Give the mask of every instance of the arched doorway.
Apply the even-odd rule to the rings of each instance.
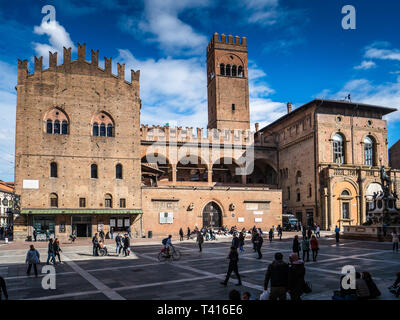
[[[207,227],[217,228],[222,227],[222,211],[218,204],[214,202],[210,202],[204,207],[203,212],[203,227]]]

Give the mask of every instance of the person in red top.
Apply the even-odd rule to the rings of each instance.
[[[318,253],[319,248],[318,241],[315,236],[316,235],[312,235],[310,242],[312,253],[313,261],[316,261]]]

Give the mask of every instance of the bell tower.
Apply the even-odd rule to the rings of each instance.
[[[250,129],[249,102],[248,76],[247,53],[247,46],[246,37],[234,36],[230,35],[227,37],[223,34],[219,37],[218,33],[215,33],[207,47],[207,77],[208,99],[208,128],[227,129],[238,129],[243,130]]]

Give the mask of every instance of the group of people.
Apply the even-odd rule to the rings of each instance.
[[[4,240],[7,236],[7,238],[11,236],[12,236],[12,228],[6,225],[2,225],[1,227],[0,225],[0,240]]]
[[[130,239],[129,234],[125,234],[121,236],[119,232],[115,238],[116,248],[116,253],[118,253],[118,257],[121,253],[122,250],[125,257],[130,255]]]
[[[310,249],[312,252],[312,260],[316,263],[319,249],[319,243],[314,233],[310,236],[303,233],[303,237],[302,238],[301,243],[300,243],[298,235],[295,235],[292,246],[292,251],[297,254],[299,258],[301,250],[303,253],[302,257],[304,262],[305,261],[310,261]]]

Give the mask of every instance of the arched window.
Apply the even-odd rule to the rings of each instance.
[[[60,134],[60,122],[59,120],[55,120],[54,125],[54,134]]]
[[[93,126],[93,136],[98,136],[99,134],[99,127],[97,123],[94,123]]]
[[[67,135],[68,133],[68,122],[64,120],[63,122],[62,120],[62,128],[61,132],[63,135]]]
[[[107,137],[112,137],[113,135],[113,128],[112,124],[108,124],[107,127]]]
[[[228,65],[226,65],[226,76],[231,76],[231,67],[228,63]]]
[[[110,194],[106,194],[105,197],[105,208],[112,208],[112,196]]]
[[[301,184],[301,179],[302,175],[301,171],[297,171],[296,176],[296,184]]]
[[[221,63],[220,66],[220,73],[221,75],[225,75],[225,65]]]
[[[104,123],[101,123],[100,128],[100,136],[106,136],[106,127]]]
[[[123,178],[122,171],[122,166],[121,164],[117,164],[116,167],[116,179],[121,179]]]
[[[51,193],[50,196],[50,207],[58,207],[58,198],[57,194],[53,193]]]
[[[374,164],[374,143],[371,137],[368,136],[364,138],[364,161],[365,165],[373,166]]]
[[[50,177],[58,178],[56,177],[58,177],[57,170],[57,164],[56,162],[52,162],[50,165]]]
[[[53,124],[52,120],[47,120],[46,129],[46,133],[52,134],[53,132]]]
[[[347,190],[343,190],[341,194],[341,196],[350,196],[350,192]]]
[[[237,67],[238,66],[234,65],[232,67],[232,76],[235,77],[237,76]]]
[[[243,73],[243,68],[244,67],[240,66],[238,68],[238,77],[243,77],[244,76]]]
[[[97,164],[92,164],[91,167],[91,178],[97,179],[98,177],[98,169]]]
[[[345,162],[344,151],[344,140],[341,134],[336,133],[333,137],[333,162],[338,164],[342,164]]]

